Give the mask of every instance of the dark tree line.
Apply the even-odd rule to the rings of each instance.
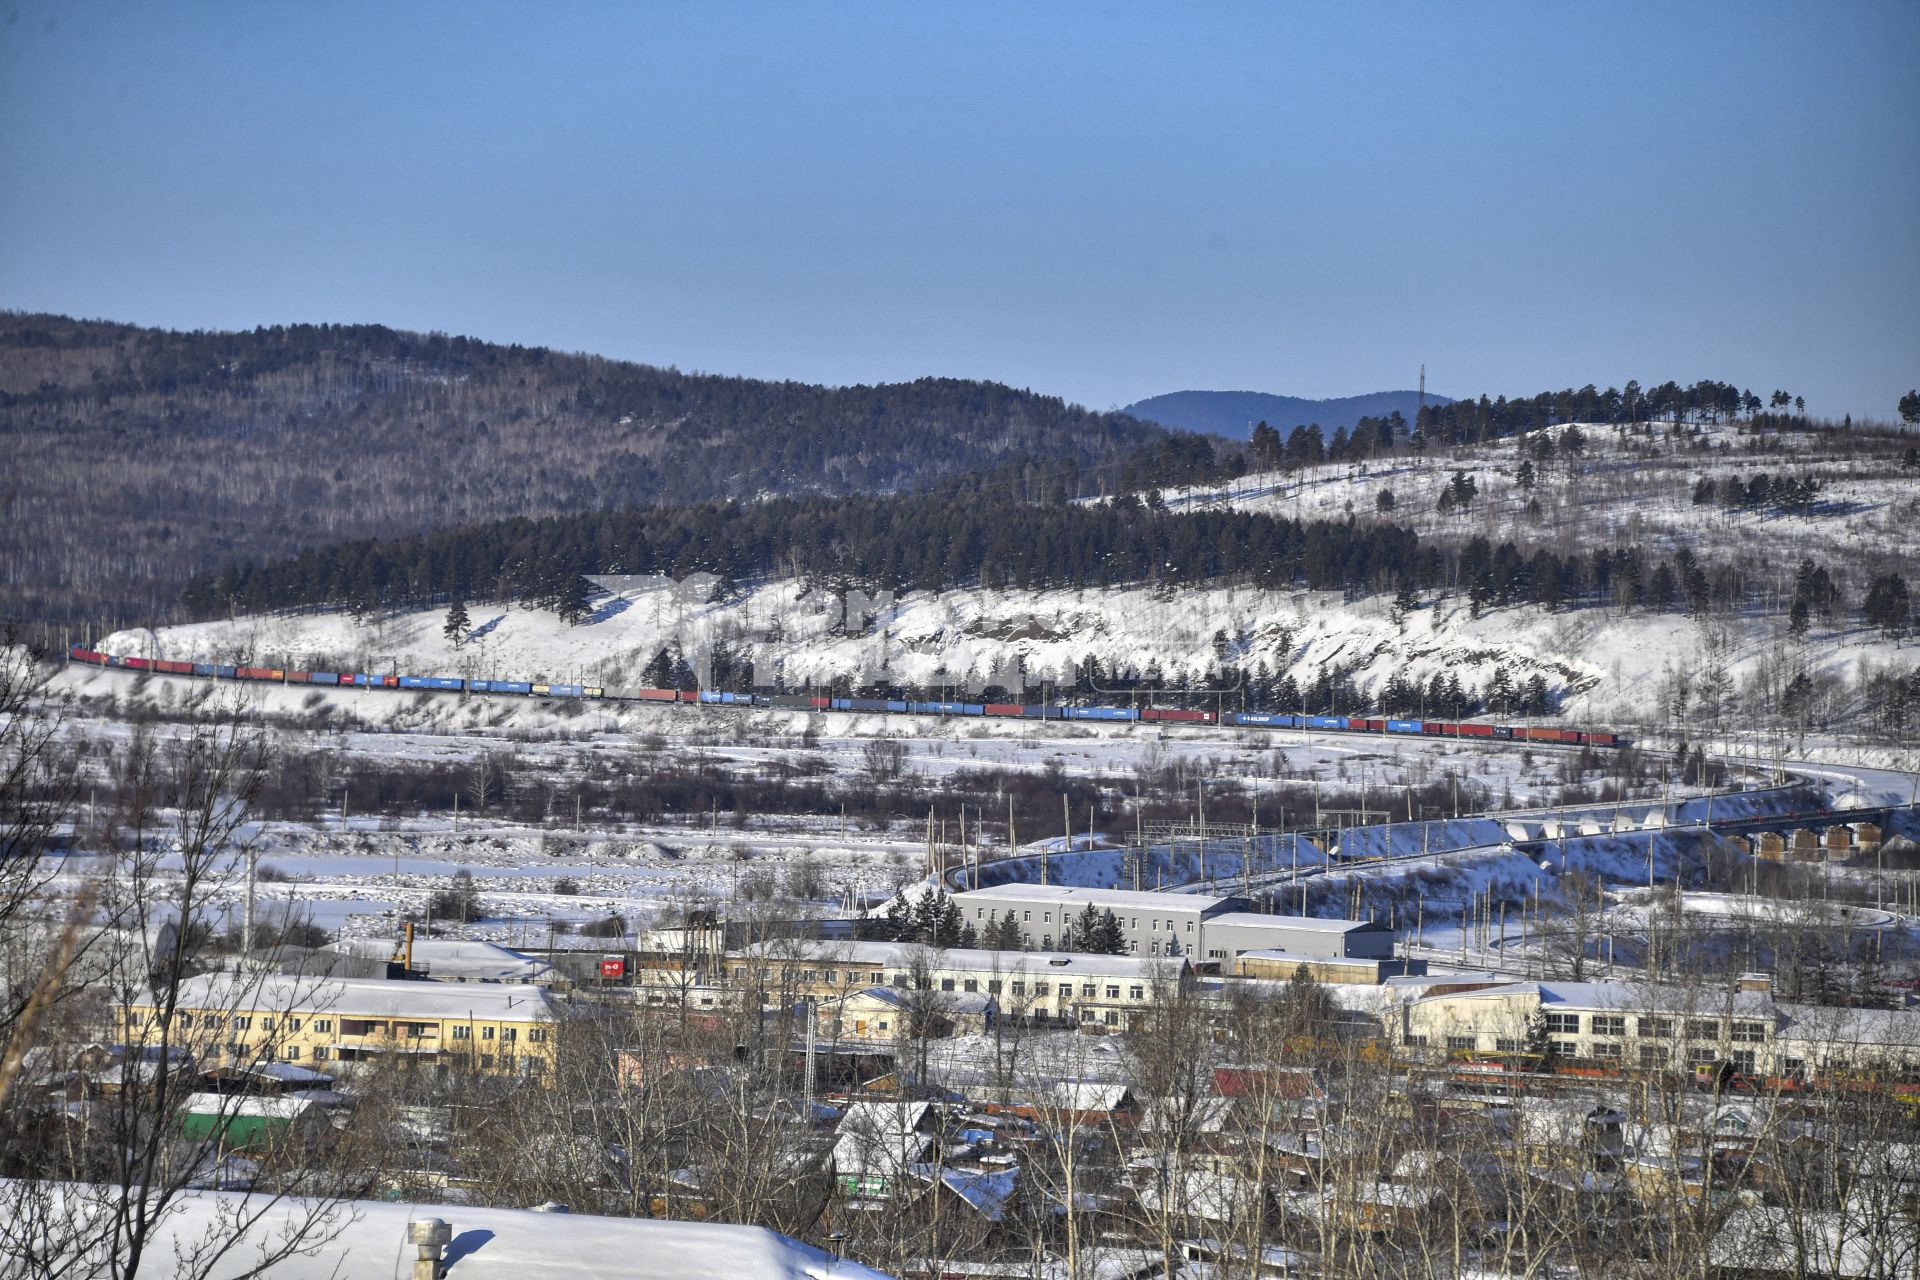
[[[718,575],[724,589],[773,575],[803,576],[830,590],[856,586],[924,592],[971,585],[1019,589],[1100,587],[1145,583],[1184,585],[1234,580],[1265,588],[1335,590],[1352,597],[1397,591],[1396,610],[1403,614],[1433,593],[1462,592],[1476,613],[1505,605],[1534,604],[1553,609],[1593,604],[1700,613],[1752,604],[1757,585],[1739,562],[1707,563],[1684,547],[1663,558],[1632,545],[1568,553],[1476,536],[1454,545],[1423,540],[1408,527],[1341,520],[1304,521],[1247,511],[1164,511],[1130,500],[1091,505],[1027,503],[985,489],[959,501],[950,494],[709,504],[502,521],[387,541],[357,540],[192,580],[184,598],[195,617],[325,606],[359,610],[421,606],[448,600],[513,600],[576,617],[586,612],[584,574]],[[1888,581],[1875,587],[1867,620],[1896,634],[1905,627],[1905,583]],[[1796,593],[1808,609],[1830,616],[1839,603],[1829,578],[1822,587]]]
[[[1158,427],[999,384],[932,378],[902,384],[837,388],[714,376],[372,325],[291,325],[236,332],[173,332],[47,316],[0,313],[0,426],[13,482],[0,532],[0,571],[13,617],[149,622],[172,620],[184,579],[248,555],[276,556],[350,537],[392,537],[507,515],[529,516],[779,493],[893,492],[925,488],[1029,458],[1072,465],[1067,476],[1118,466],[1165,437]]]

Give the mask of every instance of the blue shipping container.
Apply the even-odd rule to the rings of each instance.
[[[216,667],[216,673],[219,678],[236,678],[237,668],[232,665],[220,665]]]
[[[310,682],[316,684],[336,685],[340,682],[338,673],[322,672],[311,672],[310,677]]]
[[[1116,721],[1132,721],[1138,719],[1138,711],[1128,708],[1096,707],[1067,707],[1063,709],[1065,718]]]
[[[571,697],[582,697],[584,686],[577,684],[551,684],[549,688],[549,693],[554,696]]]
[[[1399,733],[1423,733],[1423,722],[1419,720],[1401,720],[1389,719],[1386,723],[1387,731]]]
[[[211,676],[215,673],[214,668],[211,664],[195,663],[193,666],[193,674],[197,676]]]
[[[1325,716],[1309,716],[1308,721],[1308,727],[1313,728],[1336,729],[1344,729],[1348,727],[1348,721],[1346,717]]]

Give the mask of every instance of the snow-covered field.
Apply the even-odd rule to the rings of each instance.
[[[591,768],[643,771],[662,758],[749,773],[797,765],[848,784],[861,778],[872,733],[896,735],[904,772],[934,785],[962,770],[992,767],[1094,780],[1114,792],[1131,794],[1141,776],[1175,766],[1197,784],[1369,793],[1389,812],[1409,786],[1458,777],[1479,783],[1500,805],[1525,806],[1558,794],[1561,754],[1455,741],[1390,739],[1193,727],[1157,733],[1116,726],[1006,723],[763,712],[740,716],[688,707],[656,707],[536,721],[525,713],[503,727],[416,724],[412,714],[357,729],[277,727],[270,731],[277,753],[325,760],[335,773],[359,764],[466,767],[491,753],[510,751],[528,772],[563,779]],[[406,818],[356,814],[342,795],[348,813],[330,812],[316,823],[265,822],[252,827],[254,851],[271,876],[257,886],[262,919],[293,915],[349,936],[391,933],[400,912],[417,911],[462,868],[475,876],[487,918],[463,933],[523,943],[617,913],[632,927],[670,919],[692,906],[830,913],[853,901],[878,901],[927,875],[925,827],[917,816],[882,829],[834,820],[758,814],[736,829],[727,815],[650,824],[592,822],[575,829],[569,812],[530,826],[440,811]],[[75,668],[66,678],[87,699],[66,724],[103,771],[126,746],[135,681],[126,674]],[[260,710],[300,711],[315,693],[159,677],[141,682],[139,700],[158,710],[190,698],[247,698]],[[402,711],[425,701],[442,712],[461,705],[458,697],[337,693],[319,696]],[[1022,832],[1029,854],[1061,844],[1058,834]],[[982,856],[1006,856],[997,825]],[[948,841],[959,836],[949,804],[940,811]],[[164,738],[180,729],[162,717],[150,729]],[[238,878],[223,893],[230,907],[240,900]]]

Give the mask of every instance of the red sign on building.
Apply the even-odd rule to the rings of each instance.
[[[607,979],[618,979],[624,977],[625,962],[623,957],[613,956],[603,956],[599,965],[599,972],[601,977]]]

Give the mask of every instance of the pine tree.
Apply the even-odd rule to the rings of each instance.
[[[463,644],[470,627],[469,615],[462,599],[457,596],[451,601],[443,628],[443,636],[457,648]]]
[[[1097,950],[1101,926],[1101,913],[1093,903],[1089,902],[1081,913],[1075,916],[1063,942],[1063,949],[1089,952]]]
[[[556,612],[561,620],[571,625],[578,625],[591,614],[590,600],[593,590],[592,584],[582,575],[574,574],[563,584],[556,603]]]

